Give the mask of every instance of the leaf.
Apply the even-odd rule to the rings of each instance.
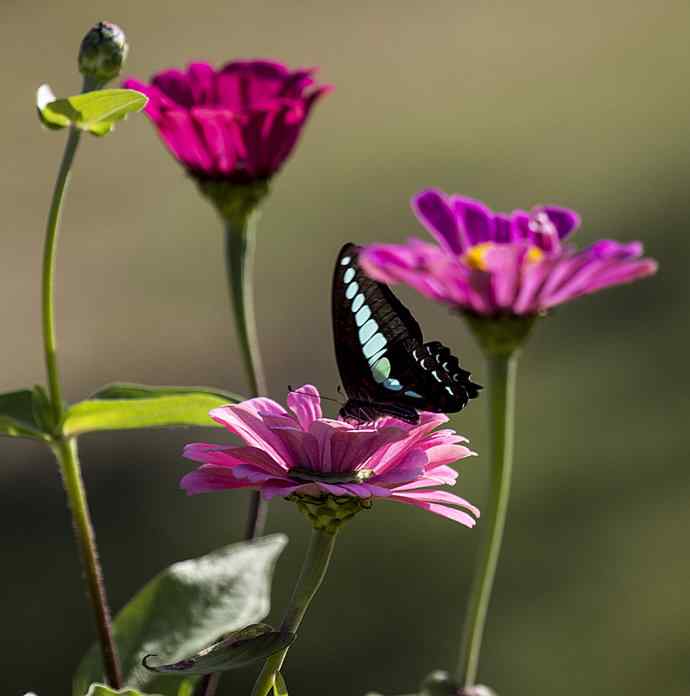
[[[274,696],[289,696],[287,688],[286,682],[281,672],[278,672],[275,677],[274,687],[273,685]]]
[[[0,436],[31,438],[45,441],[49,440],[49,435],[44,432],[36,418],[35,411],[34,394],[29,389],[0,394]]]
[[[125,118],[130,113],[139,111],[144,108],[148,100],[145,95],[135,90],[127,89],[117,89],[97,90],[57,100],[49,85],[40,85],[36,95],[36,104],[40,120],[47,128],[60,129],[71,125],[99,136],[107,135],[113,128],[115,123]]]
[[[131,384],[114,384],[105,387],[87,400],[69,407],[63,422],[63,434],[69,436],[98,431],[135,429],[155,427],[192,426],[221,427],[207,415],[211,409],[230,403],[239,403],[244,398],[235,394],[205,388],[187,387],[155,387]]]
[[[114,622],[114,635],[121,660],[125,684],[133,688],[153,690],[166,696],[177,696],[180,680],[168,676],[159,678],[142,665],[143,657],[152,654],[159,655],[168,663],[177,662],[215,641],[222,635],[262,620],[269,611],[270,585],[275,562],[288,541],[284,535],[271,535],[253,541],[233,544],[196,559],[176,563],[148,582],[119,613]],[[90,684],[103,679],[99,648],[94,644],[81,663],[73,681],[73,696],[83,696]]]
[[[192,675],[203,675],[236,669],[266,658],[292,644],[296,636],[292,633],[283,633],[276,631],[266,624],[253,624],[241,630],[233,632],[224,639],[215,643],[192,656],[171,664],[152,665],[151,660],[156,655],[147,655],[143,661],[143,665],[152,672]]]

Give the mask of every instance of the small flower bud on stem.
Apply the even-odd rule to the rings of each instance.
[[[82,41],[78,58],[79,70],[89,83],[92,89],[99,89],[112,80],[117,78],[128,53],[128,46],[125,35],[121,28],[112,23],[103,21],[98,23],[87,33]]]

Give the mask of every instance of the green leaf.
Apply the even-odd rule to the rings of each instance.
[[[40,120],[47,128],[60,129],[72,125],[102,137],[113,129],[115,123],[125,118],[130,113],[139,111],[144,108],[148,100],[145,95],[135,90],[123,89],[96,90],[62,99],[56,99],[49,85],[43,85],[37,90],[36,104]]]
[[[287,688],[286,682],[281,672],[278,672],[275,677],[274,688],[273,686],[274,696],[289,696]]]
[[[47,441],[50,436],[45,433],[36,417],[35,408],[35,397],[33,392],[29,390],[20,390],[0,395],[0,436],[22,437]]]
[[[152,672],[192,675],[203,675],[241,668],[257,661],[263,660],[275,653],[291,645],[296,637],[294,633],[280,633],[267,624],[253,624],[241,630],[233,632],[224,639],[215,643],[192,656],[170,664],[153,665],[151,659],[156,655],[148,655],[143,661],[144,666]]]
[[[63,424],[63,433],[68,436],[97,431],[136,429],[155,427],[194,426],[219,427],[208,415],[211,409],[230,403],[239,403],[244,398],[235,394],[204,388],[188,387],[153,387],[131,384],[113,384],[106,387],[85,401],[75,404],[68,409]]]
[[[170,696],[178,696],[181,681],[170,676],[158,677],[141,664],[146,655],[156,654],[169,663],[177,662],[215,641],[222,635],[262,620],[269,611],[270,587],[274,564],[287,542],[285,535],[272,535],[249,542],[243,542],[228,546],[200,558],[176,563],[146,584],[114,619],[114,635],[122,664],[124,683],[128,686]],[[103,680],[99,647],[94,644],[81,663],[73,681],[73,696],[83,696],[90,684]]]

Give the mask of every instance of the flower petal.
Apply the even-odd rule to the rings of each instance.
[[[440,516],[445,517],[471,528],[476,525],[476,520],[466,512],[442,505],[419,500],[411,499],[403,496],[393,495],[389,499],[426,510]]]
[[[440,245],[452,254],[459,255],[468,247],[468,240],[463,236],[454,212],[444,193],[436,189],[428,189],[414,196],[412,200],[412,206],[419,220],[438,241]]]
[[[288,407],[294,412],[303,430],[308,431],[312,422],[322,417],[322,411],[320,401],[320,395],[316,387],[310,384],[306,384],[288,393],[287,400]]]

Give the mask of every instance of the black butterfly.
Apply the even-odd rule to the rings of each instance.
[[[359,247],[349,242],[341,250],[336,261],[332,290],[332,320],[337,364],[348,400],[339,411],[342,418],[359,422],[370,422],[380,416],[389,415],[414,424],[419,422],[418,410],[449,413],[461,411],[471,399],[476,398],[481,386],[470,381],[470,373],[459,366],[458,359],[439,341],[424,343],[420,327],[407,308],[399,301],[388,287],[367,277],[358,266]]]

